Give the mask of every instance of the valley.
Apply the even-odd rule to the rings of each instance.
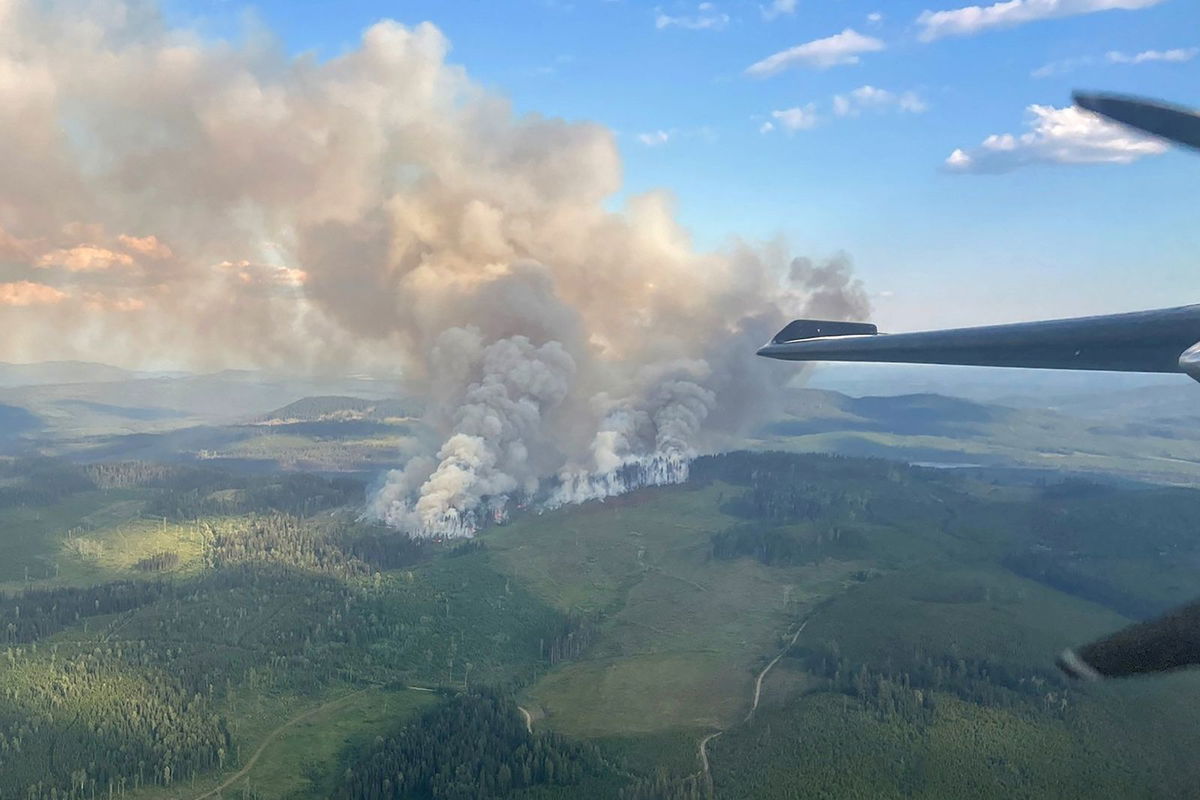
[[[317,798],[401,791],[403,796],[611,797],[615,798],[790,797],[798,784],[826,797],[1097,796],[1174,797],[1198,777],[1181,756],[1200,743],[1182,695],[1200,690],[1193,674],[1095,687],[1068,685],[1052,667],[1058,650],[1200,595],[1200,491],[1137,481],[1126,470],[1056,477],[1022,467],[935,469],[882,459],[786,451],[812,433],[779,431],[769,451],[738,451],[697,459],[688,482],[545,512],[525,510],[469,540],[419,541],[358,518],[371,470],[354,455],[364,425],[414,425],[377,401],[325,396],[257,415],[247,426],[308,426],[296,436],[355,467],[311,474],[186,456],[90,462],[70,447],[53,457],[16,450],[0,461],[0,631],[0,796]],[[888,407],[887,436],[915,436],[969,424],[953,414],[980,414],[956,403],[894,398],[840,409],[845,436]],[[814,404],[806,426],[833,419],[827,405]],[[461,750],[471,735],[485,736],[483,749]]]

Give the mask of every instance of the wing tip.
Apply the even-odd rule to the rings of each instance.
[[[1089,664],[1073,650],[1069,648],[1061,652],[1056,661],[1058,667],[1071,678],[1087,682],[1095,682],[1104,678],[1093,666]]]
[[[800,319],[789,323],[772,338],[770,345],[781,344],[812,339],[845,336],[877,335],[879,330],[873,323],[806,319]]]

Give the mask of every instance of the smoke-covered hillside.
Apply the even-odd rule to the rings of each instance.
[[[382,21],[366,30],[358,43],[330,60],[290,57],[257,42],[214,42],[172,27],[153,5],[102,0],[81,16],[68,7],[17,0],[0,9],[0,65],[16,78],[0,84],[0,151],[23,154],[0,188],[0,260],[9,265],[0,308],[8,330],[0,356],[22,359],[107,356],[129,366],[163,363],[208,367],[257,365],[303,373],[390,368],[418,387],[440,442],[390,476],[370,507],[376,516],[406,530],[436,534],[471,531],[480,515],[551,481],[564,502],[623,490],[617,469],[636,464],[653,481],[679,481],[694,454],[728,443],[759,423],[791,371],[753,359],[753,350],[794,314],[846,319],[866,313],[866,297],[843,256],[821,261],[793,255],[781,244],[732,241],[715,252],[696,249],[663,191],[636,195],[615,212],[609,203],[622,188],[622,167],[612,131],[598,124],[521,114],[447,58],[451,43],[437,27]],[[66,136],[61,122],[67,116],[83,136]],[[86,311],[88,326],[67,324]]]

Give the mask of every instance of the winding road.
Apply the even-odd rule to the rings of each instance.
[[[753,699],[752,706],[745,720],[748,721],[752,718],[759,704],[763,681],[767,674],[777,663],[795,644],[800,634],[804,629],[808,622],[807,618],[797,629],[789,642],[772,661],[767,664],[757,677]]]
[[[269,745],[287,728],[309,717],[338,706],[346,701],[375,687],[368,687],[347,694],[288,719],[270,732],[253,754],[247,763],[236,773],[214,788],[196,797],[195,800],[202,800],[218,795],[224,790],[245,776],[255,765],[260,757]]]
[[[708,793],[711,798],[712,795],[712,783],[706,747],[709,741],[722,735],[723,731],[717,731],[706,736],[700,741],[698,749],[702,767],[701,773],[709,789]]]
[[[805,619],[798,627],[787,644],[764,668],[757,676],[751,708],[743,722],[749,722],[752,718],[759,705],[763,681],[769,672],[796,643],[800,634],[806,626],[809,620]],[[709,761],[707,753],[707,745],[713,739],[723,734],[723,729],[709,734],[699,741],[698,754],[701,764],[701,769],[698,774],[704,781],[707,791],[707,796],[711,798],[714,793]]]
[[[285,721],[270,732],[255,751],[249,760],[241,769],[214,788],[198,796],[193,800],[204,800],[218,795],[249,773],[270,744],[287,728],[307,718],[335,707],[374,687],[368,687],[345,695],[297,715]],[[744,721],[749,722],[759,705],[763,682],[770,671],[795,644],[808,622],[807,618],[798,627],[787,644],[764,668],[757,676],[751,708]],[[708,788],[708,795],[712,797],[712,781],[707,750],[707,743],[723,734],[724,730],[718,730],[701,739],[698,746],[698,754],[701,765],[700,775]],[[525,707],[518,706],[528,732],[532,734],[532,716]],[[409,686],[408,689],[418,691],[434,691],[426,687]]]

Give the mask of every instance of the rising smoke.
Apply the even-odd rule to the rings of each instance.
[[[698,252],[675,220],[668,195],[654,192],[635,197],[618,213],[604,207],[622,182],[614,134],[600,125],[514,114],[505,99],[482,89],[446,59],[448,44],[436,26],[381,22],[366,30],[358,47],[332,60],[284,56],[270,38],[255,32],[236,45],[169,28],[150,3],[0,1],[0,322],[6,329],[0,359],[89,358],[128,364],[172,363],[199,368],[251,365],[312,372],[391,367],[424,389],[441,448],[390,474],[369,503],[370,513],[419,534],[463,535],[513,502],[569,503],[683,478],[695,453],[722,446],[763,419],[789,370],[752,358],[753,350],[794,314],[856,318],[865,312],[864,294],[843,260],[788,259],[780,246],[734,243],[721,252]]]

